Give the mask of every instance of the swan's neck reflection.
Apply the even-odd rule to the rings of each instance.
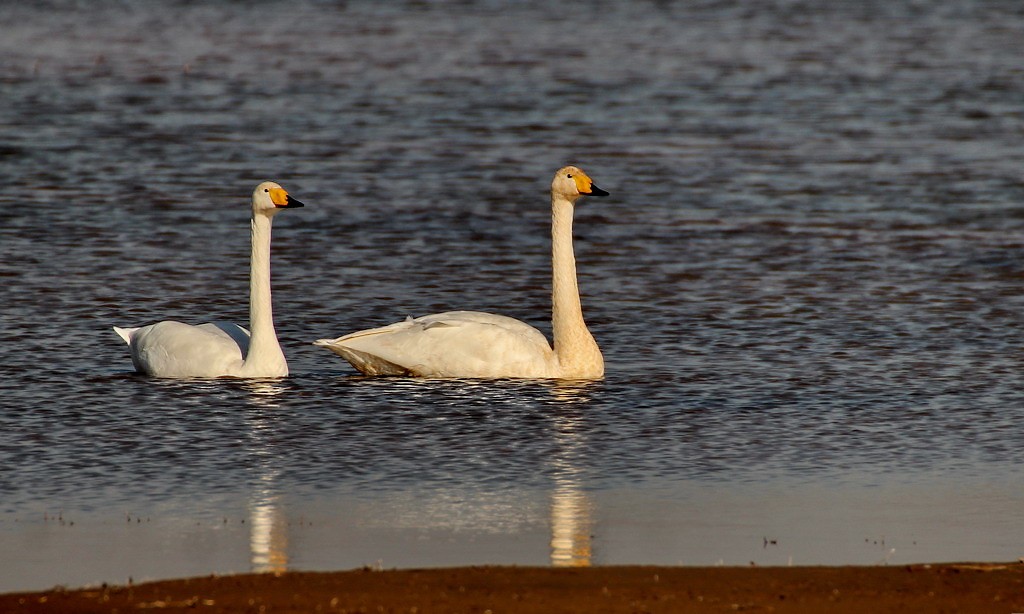
[[[552,526],[551,551],[551,565],[557,567],[582,567],[591,565],[592,553],[592,536],[591,501],[577,483],[558,484],[552,494],[551,522]]]
[[[257,573],[286,571],[288,567],[288,545],[287,522],[277,495],[268,488],[262,488],[257,491],[251,501],[249,509],[251,566],[252,571]]]
[[[249,504],[249,551],[252,571],[256,573],[288,571],[288,523],[278,495],[269,487],[273,476],[264,476],[265,487],[257,487]]]
[[[243,385],[250,394],[249,398],[256,410],[252,417],[250,436],[252,451],[259,472],[258,483],[254,486],[249,505],[251,571],[259,573],[286,571],[289,564],[287,522],[275,484],[280,471],[273,466],[272,454],[267,447],[266,436],[270,435],[272,428],[264,418],[263,411],[278,408],[278,398],[286,389],[275,381],[249,380]]]
[[[551,565],[557,567],[575,567],[590,566],[592,561],[592,502],[584,490],[580,466],[584,453],[581,429],[581,415],[573,410],[555,415],[555,435],[558,449],[553,460],[555,482],[551,497]]]
[[[264,408],[275,408],[279,406],[279,401],[276,397],[285,392],[285,388],[281,384],[275,380],[263,380],[255,379],[253,380],[246,380],[242,383],[242,387],[249,393],[249,400],[255,407]]]

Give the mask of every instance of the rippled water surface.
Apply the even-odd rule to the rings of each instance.
[[[0,279],[0,591],[236,571],[469,564],[812,564],[1014,559],[1024,554],[1022,349],[1024,345],[1024,69],[1020,68],[1024,10],[1017,2],[721,2],[679,3],[320,2],[174,3],[0,3],[5,32],[0,39]],[[580,164],[610,196],[577,207],[576,248],[586,318],[606,357],[607,377],[597,383],[365,379],[310,341],[414,315],[459,308],[501,312],[550,331],[548,182],[567,161]],[[277,179],[308,207],[276,217],[273,260],[275,320],[293,375],[282,381],[157,381],[133,374],[126,347],[110,329],[163,319],[247,321],[248,193],[260,179]]]

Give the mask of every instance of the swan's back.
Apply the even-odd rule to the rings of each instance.
[[[195,377],[215,377],[237,374],[248,351],[249,333],[243,328],[231,323],[216,322],[193,326],[180,322],[167,320],[148,326],[130,329],[115,327],[115,331],[128,342],[133,363],[137,371],[155,376],[180,378]]]
[[[368,375],[413,375],[427,377],[470,377],[489,378],[512,377],[551,377],[554,368],[553,353],[544,335],[533,327],[513,318],[487,313],[467,311],[454,311],[415,318],[383,327],[356,332],[333,340],[323,339],[314,343],[333,351],[347,360],[358,370]]]

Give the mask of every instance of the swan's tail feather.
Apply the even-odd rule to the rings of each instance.
[[[416,374],[406,368],[377,356],[364,352],[358,351],[340,344],[344,338],[337,339],[322,339],[315,341],[313,345],[326,348],[335,353],[347,361],[360,372],[366,375],[396,375],[407,376]]]
[[[113,326],[113,330],[128,344],[130,345],[132,336],[140,327],[126,328]]]

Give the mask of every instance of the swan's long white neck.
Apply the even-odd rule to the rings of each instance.
[[[576,265],[573,248],[572,225],[574,204],[559,194],[552,193],[552,322],[554,351],[559,364],[560,377],[600,377],[604,371],[602,355],[583,318],[577,281]]]
[[[275,375],[283,369],[283,374],[287,375],[287,364],[277,338],[273,320],[270,280],[270,251],[272,218],[267,215],[254,213],[251,222],[250,297],[250,340],[249,349],[242,368],[243,372],[257,375]]]

